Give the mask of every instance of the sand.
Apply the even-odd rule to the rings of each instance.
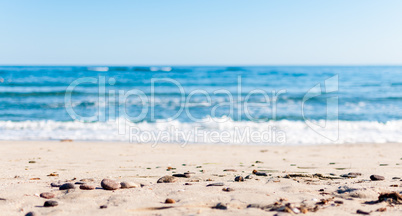
[[[184,148],[173,144],[161,144],[154,148],[145,144],[112,143],[108,142],[8,141],[1,141],[0,174],[0,215],[24,215],[32,210],[39,215],[230,215],[264,215],[287,214],[281,212],[286,204],[296,207],[304,206],[310,211],[305,215],[356,215],[357,210],[373,212],[369,215],[402,215],[402,205],[389,201],[377,202],[380,193],[402,191],[402,181],[392,177],[402,177],[402,144],[371,144],[304,146],[264,146],[188,145]],[[73,190],[62,191],[49,185],[53,182],[75,182],[85,178],[93,178],[97,189],[88,191],[79,189],[79,185]],[[143,187],[110,191],[101,189],[100,183],[103,178],[113,179],[119,182],[125,181],[141,184]],[[187,172],[193,172],[190,178],[180,178],[174,183],[156,183],[161,176]],[[57,196],[51,200],[59,202],[57,207],[42,207],[46,199],[39,197],[41,192],[52,192]],[[341,178],[340,175],[358,171],[362,175],[355,178]],[[385,180],[376,182],[369,179],[372,174],[384,176]],[[250,175],[251,179],[247,179],[243,182],[234,182],[236,176],[246,177]],[[306,177],[283,178],[290,174],[306,174]],[[267,173],[267,177],[252,174],[253,170]],[[175,204],[164,204],[167,197],[176,200]],[[207,187],[208,184],[221,182],[225,185]],[[219,203],[228,209],[212,209]],[[234,190],[228,192],[221,190],[227,187]],[[375,212],[381,208],[386,208],[386,212]],[[57,176],[47,176],[53,172]],[[322,175],[309,176],[317,173]],[[100,208],[103,204],[106,208]]]

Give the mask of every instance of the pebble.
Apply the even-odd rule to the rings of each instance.
[[[229,192],[234,191],[234,189],[232,188],[226,187],[222,189],[222,191]]]
[[[80,185],[85,184],[85,182],[77,181],[79,182],[75,182],[75,184]]]
[[[174,177],[185,178],[190,178],[191,177],[190,173],[187,172],[183,174],[173,174]]]
[[[120,183],[110,179],[104,179],[101,181],[101,185],[103,189],[108,190],[115,190],[120,188],[121,187]]]
[[[214,209],[227,210],[227,206],[221,203],[219,203],[213,207],[212,208]]]
[[[138,188],[141,186],[137,184],[132,182],[122,182],[120,184],[122,189],[123,188]]]
[[[25,216],[38,216],[40,215],[34,212],[27,212],[29,213],[25,214]]]
[[[399,177],[395,177],[391,178],[395,180],[396,179],[402,179]]]
[[[358,172],[351,172],[349,173],[348,174],[348,175],[359,176],[363,175],[362,174]]]
[[[44,203],[44,207],[53,207],[58,206],[58,202],[56,201],[47,201]]]
[[[258,176],[268,176],[267,173],[261,172],[256,171],[258,170],[253,170],[253,174],[254,174]]]
[[[52,188],[53,187],[59,187],[63,184],[59,183],[56,183],[54,182],[50,184]]]
[[[176,177],[172,176],[165,176],[161,177],[161,178],[157,180],[157,183],[173,183],[177,181],[178,179]]]
[[[41,193],[40,196],[41,197],[47,199],[51,199],[55,197],[55,194],[54,194],[50,192],[43,192],[45,193]]]
[[[75,185],[71,183],[66,183],[62,185],[59,187],[59,190],[62,190],[75,189]]]
[[[85,190],[94,190],[96,187],[93,185],[91,185],[86,183],[81,185],[80,184],[80,189]]]
[[[104,209],[107,208],[107,205],[102,205],[101,204],[100,209]]]
[[[371,212],[367,212],[362,210],[357,210],[356,213],[358,214],[369,215],[370,213]]]
[[[190,183],[186,183],[183,185],[193,185]]]
[[[208,184],[207,187],[212,186],[224,186],[224,183],[220,182],[216,183]]]
[[[371,175],[370,178],[372,181],[378,181],[385,180],[385,177],[378,175]]]
[[[172,204],[177,202],[173,199],[169,198],[168,197],[165,201],[166,204]]]
[[[234,180],[234,181],[239,182],[243,182],[244,180],[245,179],[241,176],[236,176]]]

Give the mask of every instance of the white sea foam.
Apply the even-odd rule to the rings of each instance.
[[[402,138],[400,131],[402,127],[402,120],[390,121],[385,123],[381,123],[372,121],[339,121],[339,132],[336,122],[326,122],[320,121],[315,123],[322,125],[327,125],[322,136],[307,126],[305,122],[301,121],[290,121],[286,120],[265,122],[237,121],[233,121],[227,118],[215,119],[206,118],[204,122],[198,122],[188,123],[176,121],[159,121],[154,123],[144,122],[132,124],[128,124],[123,121],[111,122],[96,122],[92,123],[74,122],[42,121],[24,121],[20,122],[4,121],[0,121],[0,140],[52,140],[67,139],[91,141],[128,141],[149,143],[157,141],[161,143],[175,143],[179,142],[194,143],[250,144],[263,145],[275,144],[296,145],[325,144],[338,143],[336,144],[351,143],[378,143],[401,142]],[[133,139],[133,127],[137,135],[145,134],[166,135],[170,137],[162,140],[163,137],[156,137],[151,140],[145,139],[141,140]],[[269,137],[263,141],[243,140],[240,136],[252,136],[244,131],[248,131],[258,134],[264,134]],[[197,139],[194,133],[195,130],[209,133],[205,139]],[[209,136],[219,136],[224,134],[229,138],[223,140],[209,139]],[[340,139],[332,141],[323,136],[336,136],[338,134]],[[278,140],[278,133],[284,135],[285,140]],[[176,136],[178,132],[187,135],[180,137]]]

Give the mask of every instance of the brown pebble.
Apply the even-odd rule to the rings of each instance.
[[[101,204],[100,209],[104,209],[107,208],[107,205],[102,205]]]
[[[165,201],[166,204],[172,204],[177,202],[173,199],[169,198],[168,197]]]
[[[53,207],[58,206],[58,202],[56,201],[49,200],[51,201],[47,201],[44,203],[44,207]]]
[[[161,178],[157,180],[157,183],[173,183],[177,181],[178,179],[176,177],[172,176],[165,176],[161,177]]]
[[[370,178],[372,181],[378,181],[385,180],[385,177],[378,175],[371,175]]]
[[[81,185],[80,184],[80,189],[85,190],[94,190],[96,187],[93,185],[91,185],[86,183]]]
[[[208,184],[207,187],[214,186],[224,186],[224,184],[225,183],[220,182],[216,183]]]
[[[232,188],[226,187],[222,189],[222,191],[229,192],[231,192],[235,190]]]
[[[190,183],[186,183],[183,185],[193,185]]]
[[[103,189],[108,190],[115,190],[120,188],[121,187],[120,183],[110,179],[104,179],[101,181],[101,185]]]
[[[236,176],[234,180],[234,181],[239,182],[243,182],[244,180],[245,179],[241,176]]]
[[[55,194],[54,194],[50,192],[43,192],[45,193],[41,193],[40,196],[41,197],[47,199],[51,199],[55,197]]]
[[[387,210],[384,206],[384,208],[380,208],[375,211],[379,212],[385,212]]]
[[[258,170],[253,170],[253,174],[254,174],[258,176],[268,176],[267,173],[256,171]]]
[[[59,176],[59,174],[55,173],[51,173],[48,175],[46,176],[51,176],[56,177],[54,176]]]

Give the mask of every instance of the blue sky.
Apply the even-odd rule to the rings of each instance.
[[[244,1],[230,0],[207,0],[191,1],[163,0],[93,1],[71,0],[67,1],[43,0],[0,0],[0,65],[7,65],[390,65],[402,65],[402,1],[398,0],[336,0],[331,1],[313,0],[306,1],[288,0],[273,1],[263,0]]]

